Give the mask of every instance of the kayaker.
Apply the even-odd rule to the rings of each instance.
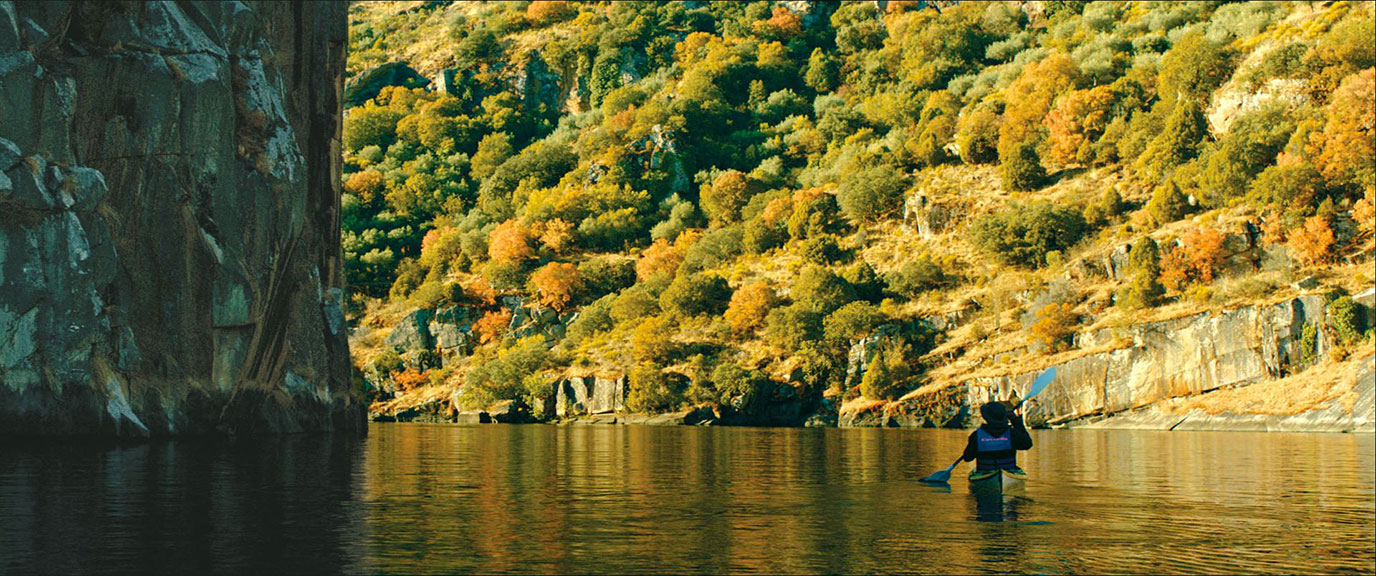
[[[1034,444],[1017,409],[1010,411],[1005,403],[996,401],[984,404],[979,410],[985,422],[977,429],[971,433],[962,459],[967,462],[976,460],[976,471],[991,472],[998,469],[1009,470],[1021,474],[1021,470],[1017,465],[1016,454],[1017,450],[1028,450]]]

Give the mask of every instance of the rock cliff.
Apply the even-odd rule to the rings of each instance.
[[[1165,401],[1274,380],[1298,372],[1327,352],[1324,297],[1308,294],[1269,305],[1247,306],[1213,315],[1204,313],[1166,321],[1135,325],[1115,337],[1110,329],[1079,334],[1076,344],[1085,349],[1103,348],[1120,336],[1125,344],[1108,351],[1090,353],[1057,365],[1056,377],[1026,414],[1031,425],[1084,424],[1109,416],[1118,417],[1118,427],[1159,427],[1170,415],[1143,419],[1132,415]],[[841,422],[859,426],[961,426],[977,424],[973,406],[1025,393],[1039,371],[992,378],[973,378],[959,386],[913,395],[872,412],[843,413]],[[1321,405],[1313,414],[1298,414],[1288,418],[1277,417],[1270,429],[1370,430],[1376,417],[1372,410],[1371,357],[1354,361],[1366,364],[1355,385],[1356,404],[1348,410]],[[1177,428],[1187,417],[1174,418],[1166,429],[1233,428],[1227,418],[1195,416],[1195,425]],[[1245,429],[1269,429],[1254,418],[1242,418]]]
[[[0,383],[0,432],[140,436],[221,432],[244,434],[363,428],[365,410],[352,385],[344,319],[339,221],[340,104],[347,20],[345,3],[72,1],[0,2]]]

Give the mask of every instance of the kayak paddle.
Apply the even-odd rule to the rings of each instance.
[[[1055,379],[1057,371],[1055,365],[1043,371],[1034,381],[1028,391],[1027,396],[1019,401],[1019,406],[1039,394]]]
[[[922,482],[932,484],[944,484],[948,482],[953,470],[963,459],[963,457],[958,459],[946,468],[921,479],[919,480]]]
[[[1019,401],[1019,407],[1023,403],[1041,393],[1051,382],[1055,380],[1056,373],[1056,369],[1054,366],[1047,369],[1038,375],[1030,388],[1026,397]],[[944,484],[949,481],[951,474],[955,467],[963,460],[963,456],[946,468],[921,479],[921,482],[932,484]]]

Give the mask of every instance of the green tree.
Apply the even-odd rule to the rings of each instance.
[[[1185,99],[1175,106],[1165,125],[1164,130],[1152,139],[1136,162],[1136,169],[1139,177],[1144,181],[1150,183],[1163,182],[1175,168],[1194,158],[1197,154],[1208,134],[1207,122],[1194,99]]]
[[[883,216],[894,213],[901,209],[904,193],[907,187],[907,178],[887,163],[858,169],[843,176],[836,198],[843,214],[854,223],[863,223],[876,221]]]

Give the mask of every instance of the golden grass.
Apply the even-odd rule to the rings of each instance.
[[[1271,415],[1292,415],[1323,408],[1335,402],[1349,412],[1357,399],[1355,384],[1364,367],[1369,368],[1373,361],[1373,341],[1356,344],[1354,354],[1341,362],[1325,361],[1296,374],[1280,379],[1159,402],[1158,406],[1167,413],[1183,414],[1197,409],[1211,415],[1225,413]]]

